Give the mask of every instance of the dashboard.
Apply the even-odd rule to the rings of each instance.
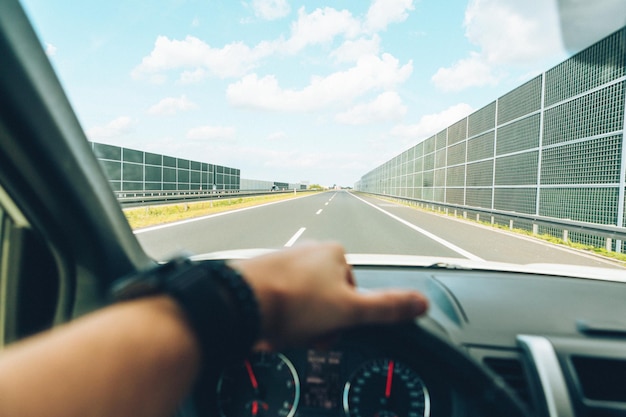
[[[622,388],[626,373],[626,285],[622,282],[574,278],[561,275],[439,268],[359,266],[354,268],[357,285],[362,292],[384,288],[411,288],[425,293],[431,302],[427,316],[414,323],[391,326],[372,326],[345,332],[327,349],[308,348],[256,353],[243,362],[227,369],[209,382],[199,384],[192,398],[192,406],[182,409],[178,416],[262,417],[372,417],[541,416],[626,416],[626,395]],[[502,414],[501,404],[520,412]]]

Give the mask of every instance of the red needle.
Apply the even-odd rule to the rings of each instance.
[[[258,403],[257,401],[253,401],[252,406],[252,415],[255,416],[257,415],[258,411]]]
[[[392,380],[394,366],[394,362],[392,359],[389,363],[387,372],[387,376],[385,394],[386,398],[389,398],[391,394]]]
[[[250,363],[248,359],[245,362],[245,366],[247,371],[253,388],[256,390],[258,389],[258,383],[253,371]]]

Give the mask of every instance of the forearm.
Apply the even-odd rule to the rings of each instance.
[[[12,346],[0,355],[0,416],[34,416],[169,416],[191,386],[199,369],[200,355],[195,338],[178,306],[169,297],[154,297],[119,304],[60,328]]]

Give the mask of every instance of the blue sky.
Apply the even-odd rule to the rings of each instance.
[[[141,0],[93,2],[22,0],[90,140],[240,168],[242,177],[252,179],[351,185],[370,170],[568,57],[561,42],[555,2],[545,0],[430,0],[316,1],[256,0],[236,1],[182,0]]]

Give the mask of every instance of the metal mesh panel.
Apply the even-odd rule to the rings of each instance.
[[[423,160],[424,168],[422,168],[426,171],[427,170],[432,170],[434,167],[435,156],[432,152],[431,154],[426,155]]]
[[[541,177],[541,184],[586,184],[615,183],[619,182],[622,141],[621,136],[611,136],[559,146],[544,150],[542,154]]]
[[[437,187],[444,187],[445,185],[446,169],[444,168],[440,168],[442,169],[436,169],[434,172],[434,185]]]
[[[424,143],[422,142],[415,146],[415,154],[416,158],[424,155]]]
[[[438,150],[442,149],[447,146],[447,130],[443,130],[436,135],[436,149]]]
[[[123,161],[127,162],[142,163],[144,162],[144,153],[141,151],[123,148],[122,149],[122,157]]]
[[[111,181],[117,181],[121,180],[121,162],[117,161],[100,160],[100,158],[99,162],[104,172],[106,177]]]
[[[163,157],[162,155],[146,152],[145,153],[145,163],[147,164],[161,166]]]
[[[144,176],[143,167],[141,164],[127,163],[123,163],[122,168],[122,180],[124,181],[139,182],[143,182]]]
[[[618,192],[618,187],[584,188],[542,188],[540,194],[540,207],[539,214],[545,216],[575,220],[596,223],[615,225],[617,220]]]
[[[465,186],[465,165],[459,165],[447,169],[446,180],[446,184],[448,187]]]
[[[448,166],[461,164],[465,162],[466,142],[462,142],[455,145],[448,147],[447,152],[447,164]]]
[[[500,155],[538,147],[540,135],[540,115],[536,114],[497,129],[497,137],[496,154]]]
[[[498,99],[498,114],[497,116],[498,124],[502,124],[536,111],[540,109],[541,103],[541,90],[542,76],[538,76],[515,89]]]
[[[442,150],[437,150],[435,154],[435,168],[441,168],[446,166],[446,153],[447,155],[446,149],[440,149]]]
[[[529,185],[537,183],[538,151],[532,151],[505,157],[497,158],[495,164],[495,185]]]
[[[423,175],[421,172],[417,171],[414,175],[414,186],[417,187],[422,187],[423,185]]]
[[[422,157],[418,157],[414,162],[414,172],[421,172],[424,168],[424,158]]]
[[[593,45],[546,72],[546,107],[619,78],[626,75],[626,28],[624,28]]]
[[[162,180],[162,169],[161,167],[153,166],[145,166],[144,168],[144,172],[145,180],[147,181],[160,183]]]
[[[427,201],[433,201],[434,199],[434,189],[432,188],[423,188],[422,191],[422,198]]]
[[[493,167],[494,163],[492,159],[487,161],[485,161],[469,164],[467,166],[467,186],[491,186],[493,182]]]
[[[494,131],[492,131],[476,137],[467,141],[467,162],[483,159],[490,158],[494,156]]]
[[[121,156],[122,148],[116,146],[97,143],[93,143],[93,149],[94,153],[98,159],[103,159],[119,161],[121,160]]]
[[[496,188],[494,191],[494,209],[518,212],[519,213],[534,214],[536,205],[536,188]]]
[[[423,186],[426,187],[433,187],[434,185],[434,171],[427,171],[423,173]]]
[[[543,144],[544,146],[617,131],[623,129],[624,105],[624,83],[618,83],[545,111]]]
[[[424,154],[428,154],[435,151],[435,142],[436,138],[437,137],[433,136],[424,141]]]
[[[445,188],[435,188],[434,190],[433,201],[441,202],[445,202]]]
[[[462,188],[447,188],[446,193],[446,203],[453,204],[461,205],[465,204],[465,190]]]
[[[471,137],[486,131],[495,127],[495,117],[496,103],[495,101],[471,114],[468,118],[468,137]]]
[[[455,123],[448,128],[448,142],[450,145],[461,141],[467,138],[467,118],[465,118]]]
[[[487,208],[491,208],[492,198],[492,188],[466,188],[466,204],[469,206]]]

